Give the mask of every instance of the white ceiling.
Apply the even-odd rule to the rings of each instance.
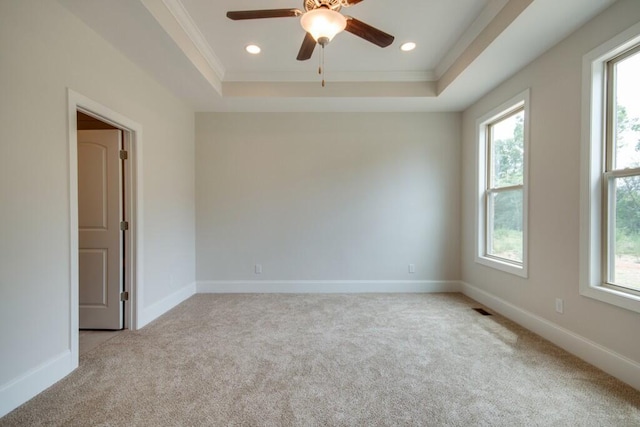
[[[382,49],[347,32],[340,33],[325,50],[327,68],[332,72],[366,73],[371,72],[419,72],[434,70],[447,51],[470,25],[486,5],[489,0],[440,0],[436,1],[414,0],[404,0],[402,7],[394,9],[389,0],[366,0],[354,6],[342,9],[342,13],[356,18],[395,36],[396,40],[392,46]],[[232,21],[225,17],[225,10],[238,10],[289,7],[302,9],[302,0],[232,0],[220,1],[180,0],[218,57],[225,66],[225,79],[242,80],[248,73],[252,78],[275,80],[280,78],[280,73],[290,76],[297,74],[300,79],[318,81],[315,71],[318,66],[319,48],[310,61],[299,61],[295,60],[305,33],[301,27],[299,18],[285,18],[242,21]],[[401,52],[398,48],[402,41],[420,41],[419,50],[409,54]],[[257,43],[264,49],[260,56],[247,55],[243,47],[250,43]],[[422,16],[421,20],[412,19],[413,16]],[[441,20],[441,16],[450,16],[448,20]]]
[[[602,0],[366,0],[351,7],[342,9],[342,13],[358,19],[395,36],[395,42],[384,50],[347,32],[339,34],[325,49],[326,88],[322,88],[317,74],[319,46],[309,61],[297,61],[296,57],[304,36],[298,17],[237,21],[226,19],[226,11],[291,8],[305,9],[301,0],[57,0],[113,45],[164,85],[199,111],[460,111],[576,29],[615,0]],[[412,53],[400,52],[399,45],[406,41],[415,41],[419,46]],[[243,48],[250,43],[261,45],[262,53],[256,56],[248,55]]]

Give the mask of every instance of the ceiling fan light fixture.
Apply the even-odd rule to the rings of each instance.
[[[325,7],[321,7],[307,12],[301,17],[301,25],[306,32],[312,35],[315,41],[323,46],[331,41],[335,36],[346,28],[347,20],[345,16],[340,13]]]

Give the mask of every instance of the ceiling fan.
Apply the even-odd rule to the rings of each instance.
[[[342,14],[339,11],[344,7],[349,7],[359,3],[364,0],[303,0],[304,11],[297,9],[275,9],[240,11],[229,11],[226,16],[233,20],[242,20],[289,17],[299,17],[303,29],[307,32],[296,60],[302,61],[310,59],[317,43],[323,47],[331,41],[335,35],[344,30],[383,48],[393,43],[395,37],[356,19]]]

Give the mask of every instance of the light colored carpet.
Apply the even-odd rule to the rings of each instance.
[[[480,315],[471,309],[479,305],[459,294],[386,295],[197,295],[138,332],[124,332],[82,356],[79,370],[0,420],[1,426],[212,426],[219,425],[274,426],[302,425],[307,426],[381,426],[385,425],[456,426],[640,426],[640,393],[501,317]]]

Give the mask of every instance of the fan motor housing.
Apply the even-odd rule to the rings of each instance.
[[[330,9],[335,11],[339,11],[342,7],[342,0],[304,0],[304,7],[305,11],[310,11],[316,9],[320,7],[326,7]]]

